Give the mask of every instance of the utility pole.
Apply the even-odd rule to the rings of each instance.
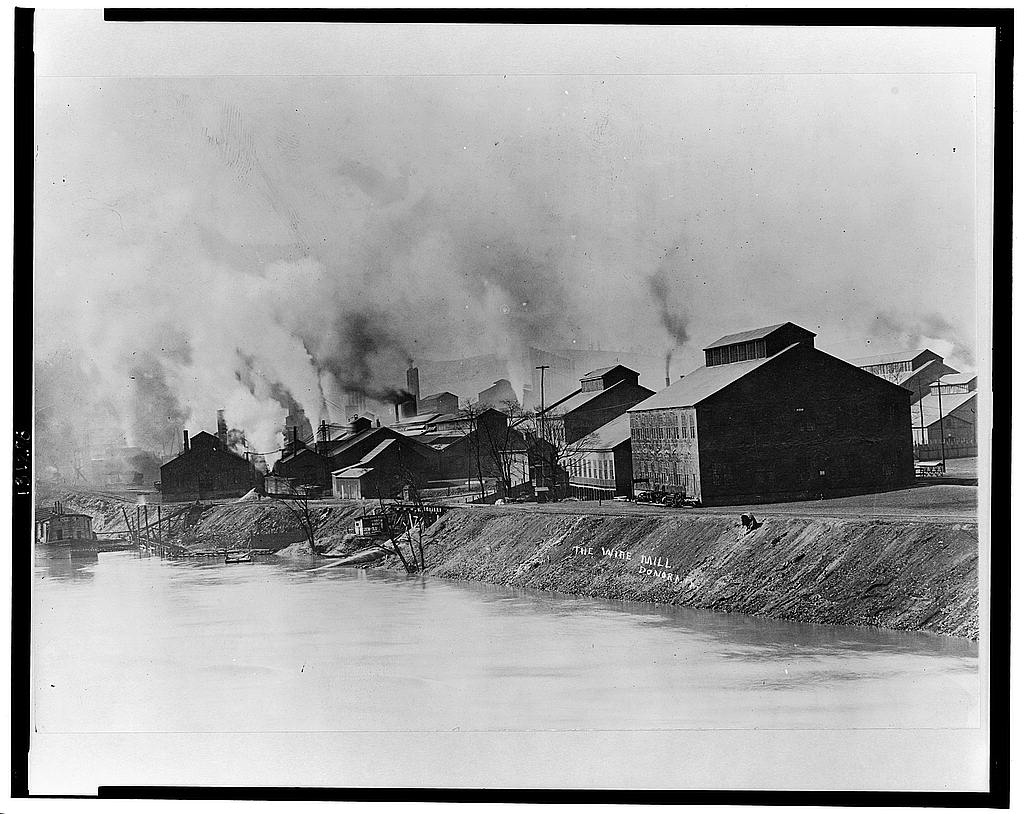
[[[545,417],[544,412],[545,408],[544,391],[544,371],[551,366],[545,365],[540,365],[535,368],[540,371],[540,388],[541,408],[539,416],[540,418],[540,432],[542,441],[546,442],[545,421]],[[541,476],[542,486],[546,486],[546,465],[546,451],[542,446],[541,469]]]
[[[923,447],[925,444],[925,428],[923,412],[923,395],[921,391],[921,382],[919,378],[918,383],[918,390],[919,398],[918,402],[919,408],[920,427],[919,442]]]
[[[941,390],[942,387],[941,378],[936,382],[938,397],[938,404],[941,448],[942,462],[942,470],[945,474],[946,455],[945,457],[944,428],[942,411]]]

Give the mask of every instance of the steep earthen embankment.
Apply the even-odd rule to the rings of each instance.
[[[865,625],[976,638],[978,634],[977,527],[973,523],[946,524],[912,521],[795,518],[769,519],[749,533],[732,517],[707,515],[633,516],[564,515],[456,509],[429,528],[428,573],[442,577],[616,599],[658,602],[819,623]]]
[[[755,531],[747,532],[733,516],[705,514],[610,515],[530,512],[511,508],[452,509],[425,532],[429,575],[599,597],[655,602],[829,624],[866,625],[978,638],[977,524],[894,520],[769,517]],[[210,505],[195,512],[179,541],[203,547],[245,545],[251,534],[272,534],[297,529],[296,519],[283,504],[263,501]],[[66,510],[90,513],[98,531],[124,531],[123,506],[132,516],[133,504],[97,494],[62,490],[47,497],[62,500]],[[318,543],[347,553],[352,521],[371,506],[356,502],[318,506]],[[280,553],[305,555],[305,546],[300,542]],[[382,567],[400,568],[397,558],[387,557]]]
[[[165,539],[195,548],[218,548],[244,546],[253,541],[259,547],[260,539],[251,535],[264,535],[270,538],[279,535],[300,539],[302,535],[300,523],[293,510],[281,501],[263,499],[210,505],[166,504],[161,506],[160,517],[169,518],[184,510],[187,515],[174,517],[171,535],[164,531]],[[81,512],[93,516],[93,529],[100,533],[126,534],[125,512],[134,524],[136,508],[134,501],[107,494],[66,488],[50,490],[40,497],[40,505],[48,505],[58,499],[67,511]],[[367,510],[367,504],[354,501],[328,505],[310,504],[311,513],[316,520],[318,545],[329,548],[342,544],[346,534],[351,535],[353,521]],[[308,553],[308,545],[300,542],[283,551],[283,555]],[[148,506],[148,516],[151,526],[155,529],[158,514],[155,506]]]

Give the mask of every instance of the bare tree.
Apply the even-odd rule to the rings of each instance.
[[[478,420],[478,446],[482,449],[491,470],[496,473],[499,481],[499,491],[506,495],[511,493],[515,485],[513,481],[518,461],[526,457],[527,479],[529,474],[527,433],[531,432],[537,419],[533,412],[525,409],[512,399],[502,402],[501,409],[493,408],[504,417],[502,422]]]
[[[562,497],[568,488],[570,472],[573,466],[583,460],[588,449],[594,438],[593,432],[572,442],[565,442],[565,432],[552,431],[550,424],[553,418],[537,415],[529,425],[529,439],[531,461],[534,467],[536,481],[540,481],[542,486],[550,486],[553,494],[556,498]]]
[[[384,532],[407,573],[415,573],[425,567],[422,524],[423,512],[422,489],[426,483],[421,468],[412,465],[407,456],[413,454],[399,448],[397,461],[393,470],[385,475],[378,471],[375,475],[378,502]],[[401,501],[385,502],[386,497],[401,496]]]
[[[318,553],[316,545],[318,531],[326,521],[326,514],[311,504],[310,495],[300,487],[288,484],[289,493],[284,495],[275,495],[275,501],[285,506],[305,536],[309,546],[311,556],[316,557]]]
[[[485,490],[483,477],[481,440],[480,431],[480,417],[484,411],[475,405],[469,405],[458,412],[459,420],[457,428],[466,438],[471,450],[471,458],[475,463],[475,469],[480,492],[481,501],[485,498]]]

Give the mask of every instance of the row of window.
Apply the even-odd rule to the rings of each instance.
[[[631,416],[631,435],[634,440],[641,441],[653,441],[676,440],[683,438],[688,439],[696,437],[696,417],[693,411],[687,410],[660,410],[636,413]]]
[[[645,476],[660,474],[677,474],[685,471],[686,467],[682,466],[678,458],[667,456],[661,458],[636,458],[634,462],[635,471],[640,475]]]
[[[610,459],[588,459],[590,458],[569,464],[569,471],[572,476],[576,477],[592,479],[615,480],[615,472],[614,461]]]
[[[706,365],[711,366],[766,357],[766,349],[765,340],[761,339],[748,342],[710,349],[705,351],[706,359]]]
[[[912,361],[901,361],[891,363],[872,365],[864,369],[880,377],[889,378],[914,370]]]
[[[656,489],[670,486],[682,488],[686,494],[693,495],[698,494],[698,476],[694,473],[650,473],[637,479],[645,485],[638,488]]]

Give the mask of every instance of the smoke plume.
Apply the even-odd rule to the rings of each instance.
[[[932,312],[922,315],[881,311],[874,315],[871,326],[872,336],[885,339],[888,344],[908,349],[922,349],[927,347],[944,356],[947,362],[955,366],[962,366],[966,369],[973,369],[976,359],[973,343],[966,341],[960,328],[940,314]]]
[[[704,80],[674,77],[485,77],[458,78],[191,79],[46,81],[37,89],[36,377],[37,439],[57,464],[108,438],[172,455],[181,430],[213,430],[219,408],[256,453],[280,449],[286,414],[301,408],[312,423],[349,421],[343,410],[350,396],[364,395],[387,422],[389,404],[404,400],[407,362],[492,354],[506,360],[516,394],[531,378],[528,347],[632,350],[677,364],[699,364],[698,344],[729,331],[795,319],[824,338],[891,306],[906,314],[934,313],[971,279],[969,249],[943,257],[943,285],[922,284],[936,259],[917,259],[934,234],[967,234],[973,213],[959,211],[974,178],[960,164],[938,163],[923,146],[915,164],[932,168],[942,185],[907,170],[895,195],[890,171],[879,170],[877,156],[902,154],[904,144],[955,137],[896,108],[913,94],[846,94],[857,138],[840,125],[821,132],[820,108],[802,102],[819,92],[797,77],[785,86],[752,78],[749,91],[724,96]],[[903,338],[950,333],[940,317],[925,316]],[[879,230],[877,218],[893,219],[909,202],[920,210],[898,230]],[[913,284],[894,290],[885,286],[895,269]],[[819,307],[839,291],[848,310]],[[845,295],[854,285],[872,290],[861,302]],[[942,90],[940,112],[961,97]],[[875,269],[875,286],[861,286],[866,269]],[[680,117],[677,101],[685,96],[690,115]],[[956,353],[967,355],[971,338],[964,336]],[[959,312],[948,322],[970,324]],[[932,222],[939,209],[950,222]]]
[[[662,325],[674,344],[667,349],[665,357],[665,372],[666,384],[671,382],[670,372],[671,362],[675,350],[686,345],[689,340],[688,325],[684,310],[677,301],[682,289],[679,265],[680,247],[676,246],[667,251],[656,271],[647,278],[647,286],[657,305],[657,312]]]

